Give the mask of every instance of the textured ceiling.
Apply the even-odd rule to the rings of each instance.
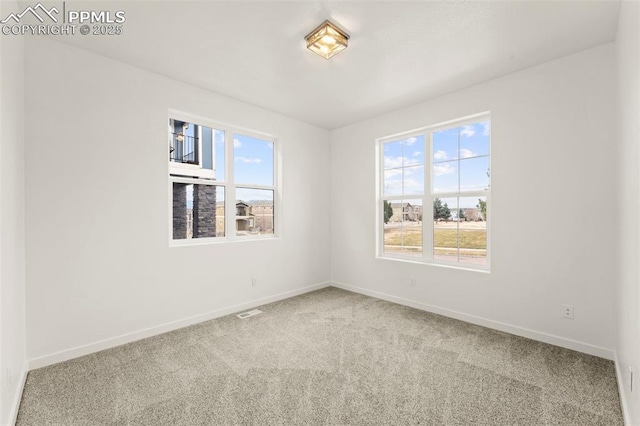
[[[296,1],[282,2],[150,1],[108,2],[72,2],[75,9],[125,10],[127,19],[124,35],[108,37],[54,37],[60,41],[299,119],[325,128],[332,129],[383,113],[614,40],[620,3],[616,1],[599,1],[417,2],[318,2]],[[349,48],[328,61],[306,50],[303,37],[327,17],[351,34]]]

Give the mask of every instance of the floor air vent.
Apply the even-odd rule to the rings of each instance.
[[[255,310],[248,311],[237,315],[239,318],[244,319],[252,316],[257,315],[262,313],[263,312],[257,309],[253,309]]]

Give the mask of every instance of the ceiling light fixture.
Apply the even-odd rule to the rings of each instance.
[[[307,48],[310,50],[326,59],[328,59],[346,48],[348,44],[349,35],[345,32],[341,30],[334,24],[327,20],[320,25],[305,37]]]

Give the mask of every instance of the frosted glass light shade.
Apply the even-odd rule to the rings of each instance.
[[[349,35],[340,29],[330,21],[326,20],[319,26],[305,37],[307,48],[310,50],[326,59],[328,59],[345,49],[348,45]]]

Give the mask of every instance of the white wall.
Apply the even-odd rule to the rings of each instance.
[[[24,50],[22,36],[1,36],[0,41],[0,130],[0,396],[0,425],[12,424],[17,408],[26,372],[25,339],[25,258],[24,225],[24,84],[23,78]],[[15,2],[4,2],[0,3],[0,16],[5,16],[18,8]]]
[[[617,352],[621,394],[621,398],[626,409],[630,424],[640,425],[640,399],[637,395],[640,383],[640,222],[638,214],[640,210],[640,176],[639,172],[640,148],[640,4],[636,2],[623,2],[621,9],[616,44],[616,59],[618,70],[618,98],[620,141],[620,206],[618,210],[618,235],[620,259],[620,287],[618,296],[617,337]],[[630,380],[629,367],[633,367],[635,371],[633,398],[630,389]]]
[[[394,300],[432,309],[482,324],[608,357],[615,345],[614,310],[615,284],[615,216],[620,207],[616,198],[615,115],[613,110],[615,86],[614,45],[607,44],[404,109],[336,130],[332,135],[332,280],[371,294],[392,296]],[[480,272],[414,264],[375,258],[375,138],[382,137],[484,111],[492,111],[492,262],[490,275]],[[561,304],[575,305],[575,321],[561,318]],[[408,285],[412,275],[417,281],[415,288]]]
[[[121,336],[175,321],[321,283],[329,280],[329,187],[326,180],[330,160],[328,131],[234,100],[53,41],[31,39],[27,44],[26,76],[27,140],[26,208],[27,250],[27,350],[29,359],[45,357],[31,364],[38,366],[142,336]],[[282,146],[284,239],[169,248],[166,121],[169,108],[276,135]],[[251,287],[251,275],[257,276],[259,286]],[[116,340],[79,349],[106,339]]]

